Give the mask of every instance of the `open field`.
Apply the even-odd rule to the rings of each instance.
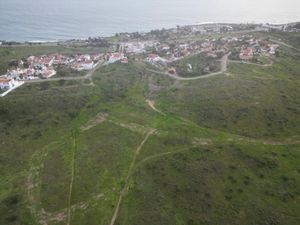
[[[280,49],[279,56],[274,59],[273,65],[266,67],[253,65],[230,63],[227,72],[218,76],[192,81],[181,81],[145,70],[149,67],[145,62],[130,60],[128,64],[117,63],[99,68],[91,78],[94,85],[87,85],[86,80],[63,80],[39,83],[28,83],[0,100],[0,169],[1,173],[0,190],[0,224],[11,225],[97,225],[194,225],[233,224],[298,225],[300,221],[300,126],[300,54],[296,51],[285,47]],[[0,48],[1,69],[13,58],[59,51],[66,53],[82,51],[92,52],[98,49],[36,46],[32,47]]]
[[[176,69],[177,74],[178,74],[183,77],[193,77],[219,71],[220,69],[220,63],[215,59],[210,58],[202,56],[203,55],[197,55],[195,56],[191,56],[186,58],[182,60],[177,61],[171,64],[172,67]],[[191,68],[188,68],[190,64]]]

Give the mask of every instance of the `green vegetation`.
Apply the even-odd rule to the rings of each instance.
[[[65,66],[57,66],[56,68],[57,74],[56,72],[56,77],[68,77],[81,76],[85,75],[86,71],[77,71],[72,69]]]
[[[170,65],[175,68],[178,74],[183,77],[194,77],[207,74],[209,73],[216,72],[220,71],[220,63],[216,59],[207,57],[200,54],[198,55],[191,56],[175,62]]]
[[[185,151],[154,158],[145,162],[143,166],[138,168],[132,180],[132,184],[121,211],[117,224],[250,224],[295,224],[299,222],[298,212],[300,208],[297,203],[299,196],[299,182],[296,162],[291,159],[300,156],[297,147],[267,147],[259,145],[228,145],[217,145],[209,147],[193,147]]]
[[[0,169],[1,173],[0,190],[0,224],[10,225],[17,224],[31,225],[46,224],[52,225],[63,224],[95,224],[108,225],[117,211],[115,225],[137,225],[142,224],[182,225],[237,224],[298,225],[300,220],[300,147],[299,136],[300,130],[299,53],[291,49],[282,48],[271,67],[242,64],[229,64],[229,70],[223,75],[192,81],[176,81],[167,76],[154,74],[145,70],[149,65],[141,61],[130,60],[129,64],[118,63],[102,67],[96,71],[92,78],[93,85],[80,80],[65,80],[26,84],[0,100]],[[84,47],[34,46],[24,47],[0,48],[2,69],[13,58],[25,57],[31,54],[62,51],[71,53],[78,50],[92,52]],[[155,106],[161,113],[154,110],[147,104],[146,99],[155,100]],[[116,210],[121,193],[120,211]],[[144,142],[146,136],[151,129],[155,129]]]
[[[287,36],[286,33],[282,32],[275,32],[271,34],[271,37],[274,37],[275,39],[279,39],[286,43],[291,45],[297,48],[300,48],[300,34],[298,33],[289,33]]]
[[[220,76],[209,79],[187,82],[179,88],[175,88],[158,93],[158,98],[160,99],[162,110],[182,115],[186,118],[192,118],[192,120],[203,126],[251,137],[271,137],[280,138],[292,136],[300,133],[299,100],[299,72],[300,68],[297,62],[298,57],[281,53],[282,56],[276,59],[273,67],[263,67],[251,65],[239,64],[229,64],[228,76]]]

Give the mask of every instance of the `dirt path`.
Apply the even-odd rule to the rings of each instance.
[[[73,147],[71,167],[71,178],[69,190],[68,202],[67,215],[67,225],[70,225],[71,217],[71,205],[72,195],[74,179],[75,169],[75,157],[77,150],[77,138],[76,134],[74,134],[73,139]]]
[[[136,167],[137,167],[153,159],[160,158],[165,156],[172,155],[178,153],[180,153],[188,151],[188,149],[185,149],[181,150],[173,151],[165,152],[158,154],[150,156],[149,156],[145,158],[137,164],[136,163]]]
[[[106,113],[99,113],[94,117],[96,118],[94,118],[89,121],[79,129],[83,130],[81,131],[86,131],[96,126],[101,123],[105,122],[107,120],[108,114]]]
[[[162,112],[155,107],[155,102],[156,101],[152,100],[147,99],[146,101],[150,108],[152,108],[152,109],[160,114],[165,116],[166,114]]]
[[[40,172],[44,166],[44,162],[49,152],[52,149],[62,145],[62,143],[58,141],[59,142],[53,142],[33,154],[31,160],[31,164],[28,175],[26,184],[26,188],[29,207],[31,213],[38,222],[39,224],[46,225],[53,222],[60,223],[66,219],[66,209],[59,212],[47,212],[43,207],[41,201],[40,190],[42,183],[41,184]]]
[[[292,145],[300,145],[300,140],[294,140],[287,138],[289,139],[283,140],[263,140],[263,144],[266,145],[277,145],[281,146]]]
[[[143,135],[148,132],[151,128],[147,127],[144,126],[139,124],[133,123],[123,123],[119,121],[114,118],[115,119],[111,119],[107,121],[111,123],[112,123],[118,126],[131,130],[131,131],[139,133]]]
[[[221,61],[221,70],[218,72],[208,74],[195,77],[191,77],[189,78],[185,77],[181,77],[176,74],[171,74],[167,72],[162,72],[154,70],[148,69],[146,69],[147,71],[159,74],[166,75],[167,75],[172,78],[177,80],[186,81],[194,80],[203,79],[215,76],[220,75],[226,72],[227,71],[228,57],[231,54],[229,53],[222,57],[220,61]]]
[[[128,181],[132,174],[134,166],[135,166],[137,157],[139,154],[142,148],[148,139],[155,131],[155,129],[150,129],[143,140],[137,148],[134,155],[133,159],[130,165],[123,189],[120,192],[119,199],[113,215],[111,220],[110,225],[114,225],[117,218],[122,200],[126,193],[128,186]]]

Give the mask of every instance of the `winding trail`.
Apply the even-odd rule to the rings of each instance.
[[[233,60],[229,60],[228,58],[231,53],[230,51],[229,53],[223,56],[220,61],[221,61],[221,70],[218,72],[208,74],[195,77],[188,77],[190,78],[184,77],[180,77],[179,75],[175,74],[171,74],[167,72],[163,72],[150,69],[145,69],[148,71],[154,73],[163,75],[167,75],[172,78],[178,80],[183,81],[187,81],[194,80],[203,79],[215,76],[224,74],[227,70],[228,68],[228,64],[231,63],[241,64],[252,65],[263,67],[269,67],[273,65],[273,61],[271,59],[269,64],[260,64],[248,62]],[[148,103],[151,108],[153,108],[153,107]],[[153,110],[157,111],[156,109]]]
[[[68,202],[67,215],[67,225],[70,225],[71,217],[71,205],[72,195],[74,179],[75,171],[75,157],[77,149],[77,139],[76,134],[74,134],[73,139],[73,150],[72,154],[71,171],[71,178],[69,190]]]
[[[171,155],[184,152],[186,152],[190,149],[182,149],[184,150],[171,151],[165,152],[158,154],[152,155],[145,158],[137,164],[136,163],[136,167],[138,167],[143,164],[151,160],[164,157],[165,156]]]
[[[128,182],[130,177],[131,177],[134,167],[136,163],[137,156],[138,156],[143,146],[151,135],[157,130],[154,129],[150,129],[143,140],[137,148],[135,152],[134,156],[129,168],[125,182],[125,184],[123,188],[120,192],[119,199],[113,215],[111,220],[110,225],[114,225],[118,215],[119,214],[120,206],[122,202],[122,200],[126,193],[128,186]]]
[[[29,172],[26,183],[26,189],[28,201],[28,206],[33,217],[37,220],[39,224],[45,225],[49,225],[51,223],[55,222],[59,223],[60,222],[65,221],[66,215],[64,209],[60,212],[48,212],[44,209],[42,205],[40,193],[40,189],[42,184],[40,175],[41,171],[44,166],[44,162],[49,153],[52,149],[64,145],[60,141],[56,141],[47,145],[40,150],[36,151],[32,156],[30,162],[30,167]]]
[[[281,140],[273,140],[259,139],[242,136],[237,134],[225,132],[231,135],[235,135],[238,140],[240,140],[250,142],[255,142],[260,143],[266,145],[274,146],[275,145],[287,146],[288,145],[299,145],[300,143],[300,138],[299,136],[290,138],[288,138]],[[180,117],[178,118],[184,122],[185,122],[197,127],[202,128],[201,126],[194,122],[190,120],[183,117]],[[153,105],[150,105],[148,102],[149,107],[153,109],[154,111],[162,113],[166,116],[167,114],[164,113],[159,110]],[[170,152],[166,152],[168,153],[163,153],[160,155],[171,154],[171,152]],[[223,132],[224,131],[214,129],[213,130],[221,132]],[[148,157],[151,158],[152,158],[152,156]],[[146,100],[147,102],[150,100]]]

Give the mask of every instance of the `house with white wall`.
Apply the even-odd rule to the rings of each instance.
[[[6,90],[11,88],[14,87],[14,81],[11,79],[0,79],[0,90]]]

